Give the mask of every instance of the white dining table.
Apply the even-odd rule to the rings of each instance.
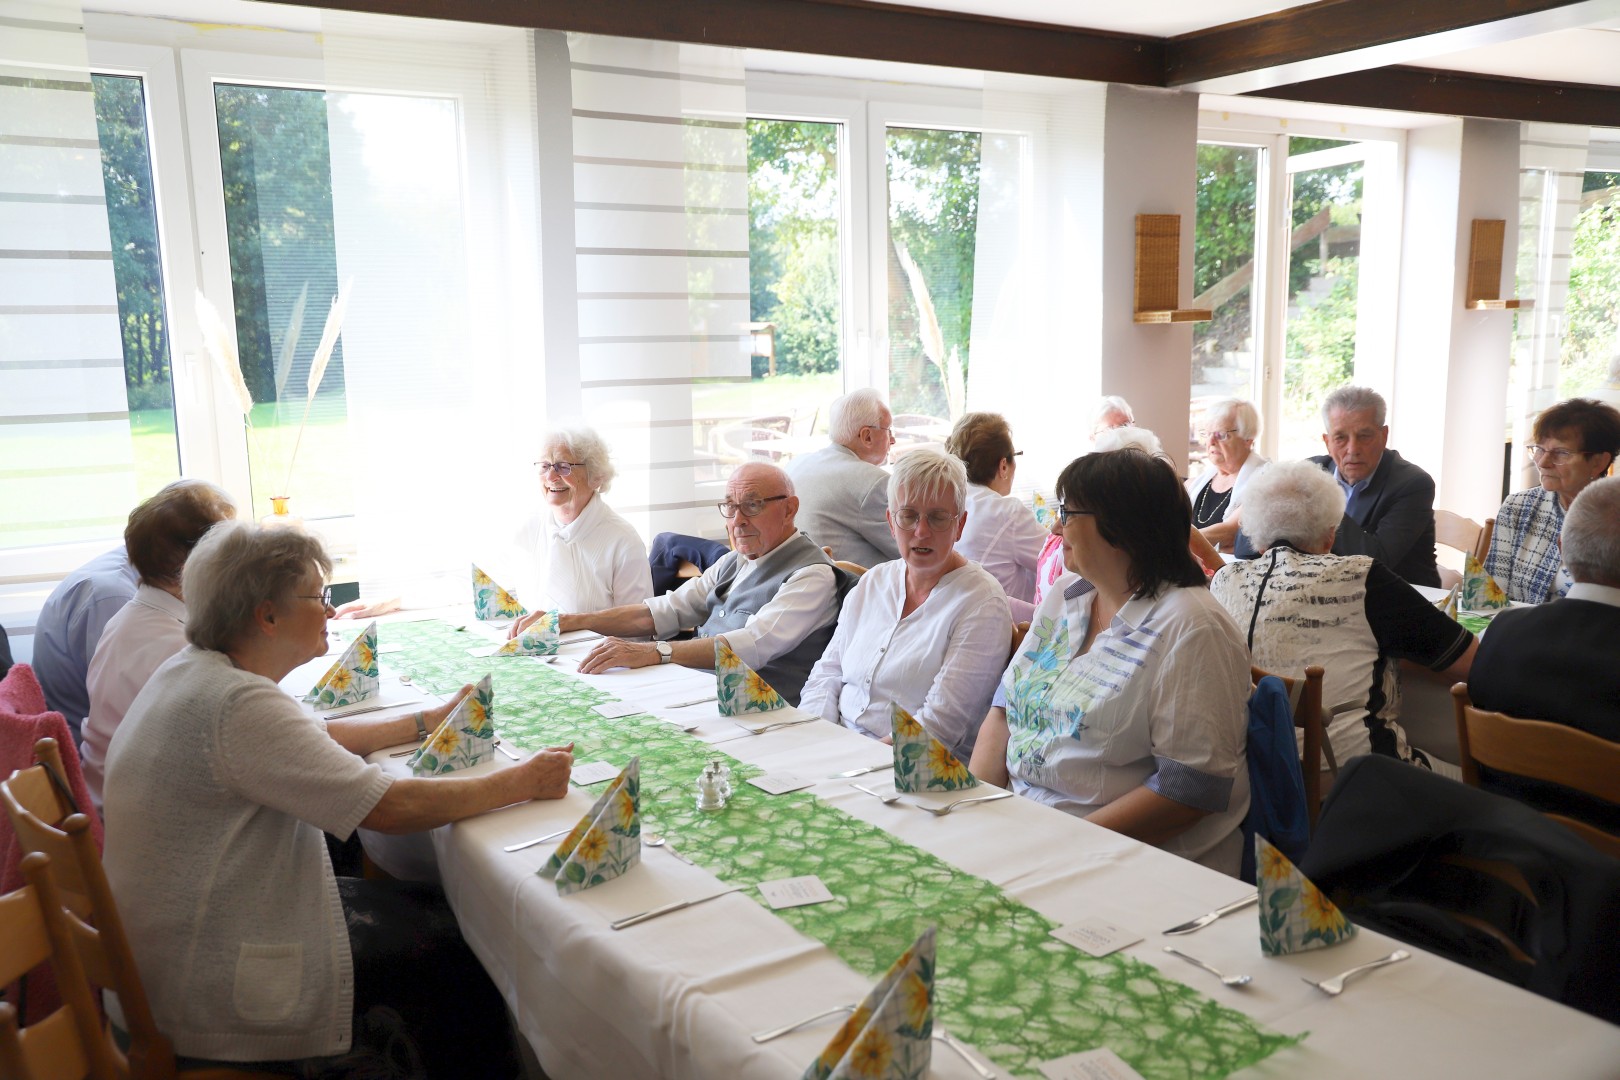
[[[1262,957],[1254,908],[1245,909],[1188,936],[1166,937],[1162,931],[1253,891],[1239,881],[1023,798],[1002,799],[937,818],[905,804],[886,805],[834,774],[890,760],[890,747],[823,720],[750,736],[712,703],[673,705],[714,695],[713,673],[666,666],[577,677],[657,716],[698,723],[691,736],[768,772],[816,778],[815,797],[997,886],[1010,897],[1063,926],[1099,917],[1142,938],[1122,951],[1278,1033],[1308,1036],[1236,1075],[1248,1077],[1614,1077],[1620,1065],[1620,1028],[1413,948],[1413,959],[1361,976],[1337,999],[1306,984],[1392,952],[1401,943],[1365,929],[1344,945],[1278,958]],[[506,998],[520,1030],[553,1080],[576,1078],[797,1078],[838,1027],[834,1017],[761,1045],[750,1035],[864,997],[873,982],[746,894],[729,895],[619,932],[609,922],[672,901],[706,895],[730,884],[676,857],[683,838],[670,835],[666,849],[647,848],[639,866],[614,881],[563,898],[538,871],[552,851],[551,843],[508,854],[505,846],[575,825],[602,788],[573,788],[563,799],[512,806],[411,838],[362,835],[369,855],[389,872],[441,881],[467,940]],[[947,1080],[984,1075],[957,1054],[936,1043],[931,1075]],[[1234,989],[1162,949],[1172,943],[1226,972],[1252,975],[1248,986]],[[590,643],[565,645],[558,669],[569,669]],[[382,751],[373,758],[403,776],[406,761]],[[893,790],[886,771],[859,778],[880,791]],[[1013,1075],[974,1049],[974,1056],[998,1076]],[[498,631],[469,624],[468,633],[499,641]],[[501,769],[512,764],[500,755],[478,769]],[[304,689],[297,672],[284,685]]]

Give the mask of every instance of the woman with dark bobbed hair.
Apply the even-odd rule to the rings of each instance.
[[[970,412],[958,419],[946,443],[946,450],[964,463],[969,483],[966,522],[956,548],[963,556],[980,564],[1001,585],[1007,596],[1028,603],[1034,600],[1036,567],[1047,536],[1028,504],[1010,494],[1019,458],[1006,419],[998,413]]]
[[[1555,404],[1537,416],[1527,451],[1539,474],[1540,486],[1509,495],[1500,508],[1484,568],[1515,602],[1540,603],[1563,596],[1573,583],[1562,563],[1558,540],[1566,511],[1579,492],[1610,469],[1620,451],[1620,410],[1596,400],[1576,398]]]
[[[1003,679],[1000,691],[982,726],[970,766],[975,776],[1184,857],[1236,875],[1241,855],[1241,826],[1249,801],[1245,748],[1249,661],[1241,633],[1206,588],[1206,577],[1186,546],[1192,518],[1187,496],[1172,470],[1143,451],[1128,449],[1087,455],[1072,462],[1057,479],[1058,523],[1065,566],[1082,578],[1047,595]]]

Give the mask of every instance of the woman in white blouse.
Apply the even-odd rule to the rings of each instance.
[[[1240,509],[1246,484],[1268,461],[1252,449],[1260,430],[1260,417],[1252,403],[1239,399],[1223,399],[1212,404],[1205,412],[1198,439],[1208,448],[1210,465],[1201,475],[1188,481],[1186,486],[1193,509],[1193,525],[1204,537],[1221,550],[1230,552],[1241,523]]]
[[[140,576],[137,593],[106,625],[87,670],[89,712],[82,729],[81,756],[87,787],[97,808],[101,808],[106,754],[110,741],[136,696],[163,663],[185,647],[186,608],[181,589],[182,572],[191,550],[215,523],[235,517],[235,505],[227,492],[199,479],[173,482],[130,513],[123,539],[131,562]]]
[[[532,553],[547,595],[546,606],[567,612],[595,611],[642,602],[653,595],[651,571],[645,544],[635,529],[600,498],[609,490],[615,471],[604,440],[592,429],[580,427],[553,431],[544,438],[545,450],[536,465],[547,512],[526,526],[519,538],[520,546]],[[512,626],[511,633],[517,635],[544,612],[536,609]]]
[[[1009,597],[1029,603],[1034,601],[1037,564],[1047,536],[1028,505],[1010,495],[1020,451],[1015,451],[1009,427],[1004,417],[997,413],[971,412],[958,419],[946,443],[946,449],[964,462],[968,481],[967,521],[956,548],[962,555],[981,564],[997,581]]]
[[[928,447],[905,455],[895,464],[888,488],[888,522],[902,557],[867,570],[845,600],[835,635],[806,682],[799,708],[883,740],[892,736],[890,705],[896,702],[964,761],[969,756],[1007,655],[1013,626],[1003,590],[986,570],[955,550],[965,522],[968,480],[960,460]]]

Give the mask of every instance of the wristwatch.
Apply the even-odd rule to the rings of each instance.
[[[655,641],[655,647],[659,654],[659,662],[661,665],[670,663],[672,659],[672,647],[667,641]]]
[[[417,741],[422,742],[426,740],[429,734],[425,722],[425,716],[424,712],[419,710],[414,716],[417,729]]]

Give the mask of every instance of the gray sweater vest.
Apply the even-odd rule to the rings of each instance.
[[[772,599],[790,575],[805,567],[818,564],[831,566],[835,577],[835,587],[840,598],[845,591],[843,574],[820,549],[802,533],[797,533],[755,562],[755,569],[747,581],[734,590],[732,585],[744,561],[741,557],[728,560],[720,570],[714,595],[715,603],[708,618],[698,630],[699,637],[711,637],[742,628],[750,618]],[[759,674],[791,704],[797,706],[803,686],[811,669],[829,644],[836,625],[836,616],[825,625],[815,630],[792,649],[778,656],[760,669]]]

